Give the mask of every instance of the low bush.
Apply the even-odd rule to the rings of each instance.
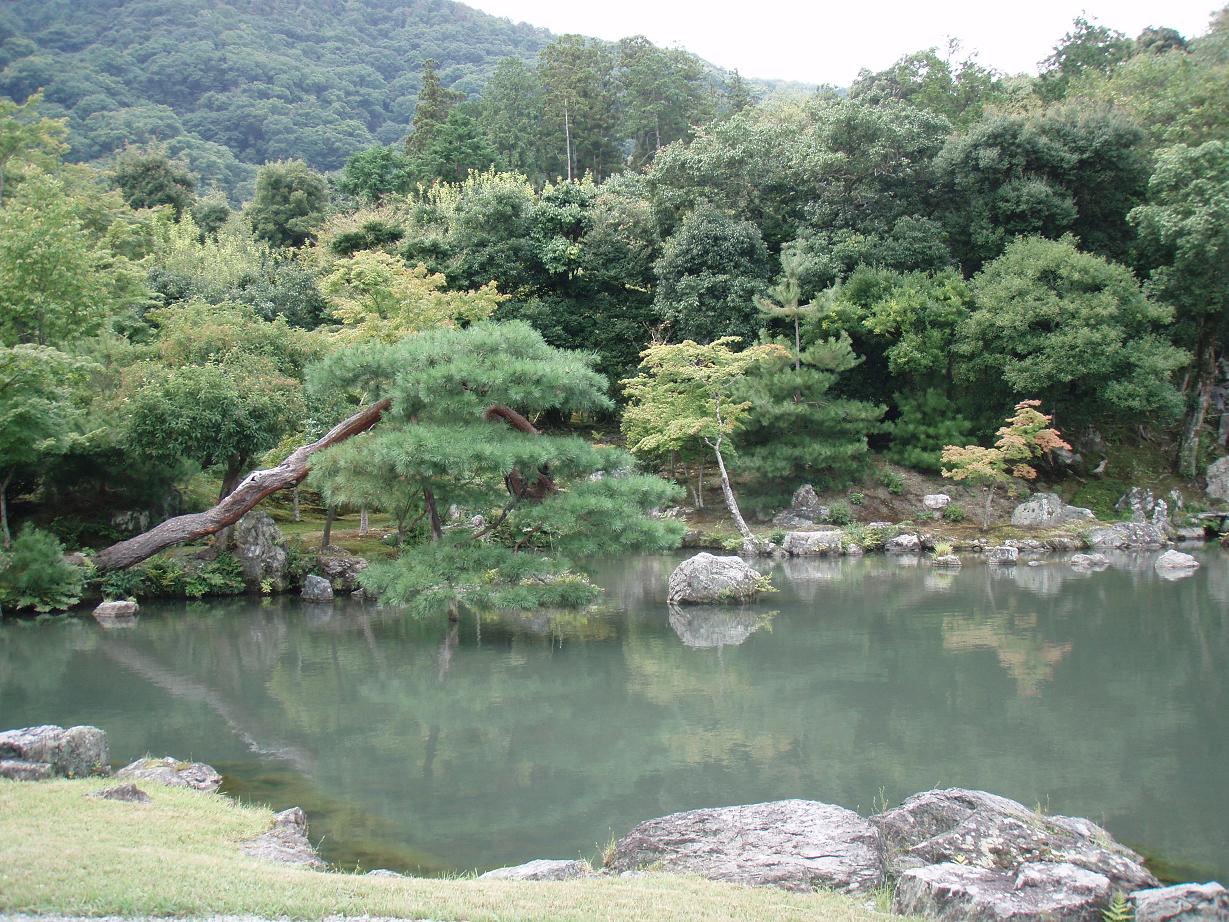
[[[80,600],[85,575],[82,569],[64,560],[64,548],[54,535],[25,524],[12,544],[10,551],[0,556],[0,604],[19,610],[32,609],[37,612],[61,611],[70,608]]]

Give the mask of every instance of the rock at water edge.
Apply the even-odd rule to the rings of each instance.
[[[174,787],[185,787],[208,793],[215,793],[222,784],[222,776],[210,765],[197,762],[184,762],[170,757],[138,759],[116,772],[116,777],[154,782]]]
[[[761,575],[741,558],[736,556],[717,556],[703,552],[681,563],[670,575],[668,586],[668,601],[672,603],[702,603],[744,601],[753,598],[761,589]]]
[[[334,598],[332,586],[327,579],[317,575],[311,574],[304,577],[301,594],[303,600],[319,602],[330,601]]]
[[[1202,884],[1188,883],[1165,887],[1140,890],[1131,894],[1135,922],[1229,922],[1229,891],[1216,881]]]
[[[67,729],[51,725],[12,730],[0,733],[0,760],[47,764],[49,774],[69,778],[85,777],[92,775],[109,775],[111,771],[109,747],[105,732],[93,726],[78,726]]]
[[[597,876],[587,862],[576,860],[550,859],[537,859],[517,866],[497,868],[480,875],[478,880],[556,881]]]

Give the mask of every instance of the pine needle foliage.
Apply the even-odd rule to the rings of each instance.
[[[635,473],[632,457],[623,451],[593,444],[575,435],[531,431],[525,423],[548,411],[565,415],[609,409],[606,379],[592,370],[593,356],[552,348],[529,324],[482,322],[465,329],[440,328],[412,335],[396,343],[365,343],[338,351],[308,373],[312,390],[391,397],[392,407],[375,430],[324,452],[313,467],[311,483],[333,501],[361,503],[390,512],[403,523],[415,516],[431,519],[433,506],[443,524],[436,539],[404,549],[398,560],[370,565],[361,580],[387,602],[426,616],[464,605],[480,609],[580,605],[592,600],[598,591],[572,564],[592,557],[636,549],[659,550],[677,545],[682,526],[645,514],[675,498],[678,489],[661,479]]]

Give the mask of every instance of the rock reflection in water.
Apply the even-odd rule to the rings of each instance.
[[[682,642],[689,647],[705,648],[740,645],[752,634],[769,624],[773,613],[746,606],[689,606],[669,605],[669,623]]]

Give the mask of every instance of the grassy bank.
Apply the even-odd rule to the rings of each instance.
[[[605,878],[554,883],[481,882],[476,880],[394,879],[308,871],[250,859],[240,853],[238,844],[263,832],[272,823],[270,810],[237,804],[228,798],[143,783],[153,802],[144,805],[100,800],[84,795],[115,782],[94,779],[35,783],[0,781],[0,911],[94,915],[250,915],[314,919],[336,914],[447,920],[540,920],[554,922],[629,919],[669,922],[716,922],[750,920],[861,922],[880,917],[855,900],[826,892],[804,895],[661,875],[635,879]]]

